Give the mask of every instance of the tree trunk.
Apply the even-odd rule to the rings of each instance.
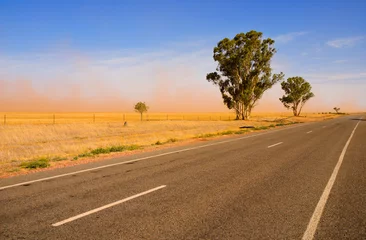
[[[294,116],[298,116],[297,110],[297,106],[295,103],[292,107],[293,112]]]
[[[249,120],[251,115],[251,109],[250,107],[247,111],[246,121],[247,120]]]
[[[143,114],[141,111],[140,115],[140,119],[142,122],[142,118]]]

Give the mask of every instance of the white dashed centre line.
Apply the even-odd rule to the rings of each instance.
[[[312,131],[308,131],[307,134],[312,133]]]
[[[71,222],[78,219],[86,216],[100,211],[114,206],[133,199],[147,194],[158,190],[166,187],[166,185],[162,185],[162,186],[157,187],[146,191],[129,197],[115,202],[111,203],[95,209],[89,211],[75,216],[53,224],[51,225],[55,227],[62,225],[66,223]]]
[[[282,144],[284,142],[280,142],[275,144],[274,144],[267,147],[268,148],[269,148]]]

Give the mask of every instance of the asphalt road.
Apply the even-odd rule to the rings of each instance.
[[[100,162],[0,180],[0,239],[277,239],[301,239],[305,236],[309,239],[366,239],[366,116],[346,116],[341,118],[315,123],[294,125],[274,130],[237,137],[204,142],[197,144]],[[309,235],[304,234],[309,228],[315,231]],[[330,191],[325,190],[330,186]]]

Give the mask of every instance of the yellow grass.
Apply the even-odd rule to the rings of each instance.
[[[136,113],[22,113],[12,112],[8,113],[4,112],[0,112],[0,125],[8,125],[31,124],[45,124],[88,123],[122,122],[127,121],[127,122],[134,121],[140,121],[140,114]],[[143,120],[148,121],[178,120],[193,121],[204,121],[235,120],[235,114],[231,112],[227,112],[225,113],[148,113],[143,115]],[[290,112],[286,112],[282,113],[253,113],[251,117],[257,120],[263,118],[280,118],[293,116]],[[302,117],[323,117],[331,114],[307,113],[303,113]]]
[[[128,123],[127,127],[123,127],[123,113],[97,113],[94,122],[92,113],[56,113],[56,124],[53,124],[53,113],[1,113],[2,117],[7,114],[6,125],[0,123],[0,177],[8,172],[18,171],[21,162],[42,157],[52,158],[57,157],[71,159],[79,154],[101,147],[138,144],[145,147],[150,146],[158,141],[163,142],[173,138],[179,140],[191,139],[200,135],[208,133],[216,133],[229,130],[239,130],[239,126],[247,125],[260,126],[267,126],[279,120],[301,122],[321,120],[336,117],[332,114],[306,114],[302,117],[293,118],[289,113],[263,114],[253,114],[251,121],[227,121],[236,117],[231,113],[206,113],[202,114],[192,113],[149,113],[149,121],[138,121],[140,114],[132,113],[125,114],[125,119]],[[59,162],[52,162],[52,165],[62,164]]]

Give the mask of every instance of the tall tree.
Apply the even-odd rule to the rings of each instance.
[[[311,87],[310,83],[306,81],[301,77],[296,76],[298,77],[292,77],[287,79],[287,81],[282,82],[281,85],[282,89],[286,92],[280,100],[284,105],[287,109],[292,109],[293,111],[294,116],[299,116],[304,105],[310,98],[314,97],[314,95],[311,91]]]
[[[219,87],[224,103],[229,109],[234,109],[236,113],[236,119],[249,119],[252,110],[265,91],[284,78],[284,73],[272,74],[272,70],[270,64],[272,58],[277,51],[273,46],[274,42],[271,38],[262,39],[262,33],[253,30],[249,32],[237,34],[233,39],[225,38],[219,42],[213,51],[213,58],[218,64],[215,72],[207,74],[206,79]]]
[[[338,115],[339,113],[340,108],[336,107],[332,108],[335,110]]]
[[[141,117],[141,121],[142,121],[143,115],[143,113],[148,111],[149,107],[147,106],[145,102],[140,102],[136,103],[134,107],[135,111],[140,113]]]

